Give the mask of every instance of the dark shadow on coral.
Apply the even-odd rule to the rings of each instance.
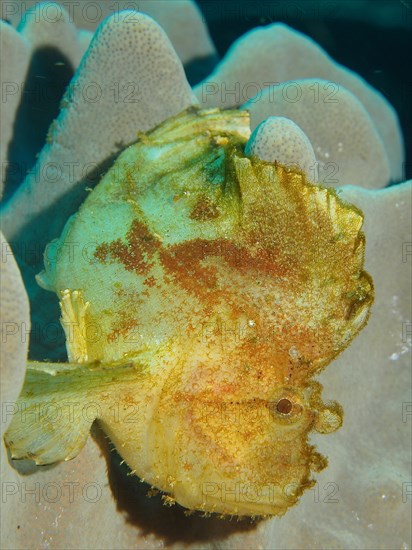
[[[29,359],[41,361],[63,361],[67,360],[64,332],[59,320],[60,314],[58,299],[56,295],[39,287],[34,276],[42,270],[43,264],[37,260],[33,266],[27,263],[28,256],[42,258],[42,250],[34,243],[28,243],[22,252],[22,247],[16,242],[10,242],[11,246],[22,277],[25,288],[29,298],[30,306],[30,333],[24,336],[29,339]]]
[[[116,153],[97,166],[93,172],[88,174],[88,179],[79,182],[56,202],[40,214],[32,221],[23,226],[20,232],[13,240],[9,242],[21,273],[24,284],[29,297],[31,326],[29,349],[29,358],[33,360],[46,361],[62,361],[67,360],[65,344],[65,336],[59,320],[60,314],[58,299],[56,295],[39,287],[34,277],[45,267],[43,258],[46,245],[53,239],[59,237],[69,217],[77,211],[87,196],[88,192],[85,188],[93,188],[113,163],[117,155]],[[122,146],[118,144],[119,151]]]
[[[206,78],[213,70],[217,64],[219,60],[217,55],[213,54],[205,57],[193,59],[188,63],[185,64],[184,68],[187,79],[189,83],[192,87],[196,85]]]
[[[234,533],[248,532],[253,531],[261,520],[253,520],[246,518],[239,521],[235,517],[231,519],[222,519],[215,515],[205,517],[197,511],[187,516],[187,511],[177,503],[171,507],[164,505],[161,494],[148,497],[151,486],[142,482],[135,476],[130,476],[130,470],[108,440],[103,436],[103,432],[96,427],[92,432],[92,437],[98,444],[107,463],[109,483],[119,511],[123,513],[127,522],[137,527],[139,535],[147,536],[152,533],[158,538],[163,540],[165,546],[178,543],[185,544],[225,539]]]
[[[23,180],[26,174],[35,164],[37,155],[44,145],[49,127],[52,121],[58,116],[61,99],[74,73],[74,69],[69,60],[57,49],[49,47],[43,47],[33,51],[21,96],[21,100],[17,110],[13,131],[13,137],[10,143],[7,156],[9,164],[6,172],[4,202],[9,199]],[[23,83],[15,83],[19,88]]]

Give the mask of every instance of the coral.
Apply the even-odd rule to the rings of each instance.
[[[19,394],[24,376],[28,344],[28,335],[30,331],[29,304],[27,295],[16,263],[14,259],[12,249],[0,231],[1,256],[0,267],[0,294],[1,332],[2,344],[0,350],[1,380],[1,398],[2,406],[7,407],[7,404],[12,406]],[[1,429],[2,436],[9,422],[3,419]]]
[[[279,116],[291,119],[301,127],[313,146],[316,162],[312,164],[312,173],[316,173],[318,181],[332,187],[352,184],[361,181],[363,187],[377,188],[386,186],[390,178],[388,158],[384,144],[375,127],[374,123],[361,103],[356,97],[342,86],[320,79],[306,79],[295,81],[287,81],[278,86],[265,88],[257,102],[253,99],[242,107],[251,112],[252,128],[270,116]],[[287,98],[290,93],[293,100]]]
[[[136,9],[154,18],[165,31],[173,45],[176,52],[183,64],[187,64],[197,58],[215,57],[216,53],[214,46],[209,36],[207,28],[202,21],[203,17],[196,4],[190,0],[139,0],[139,5],[135,6],[133,2],[118,3],[121,9]],[[105,19],[113,13],[115,4],[108,2],[101,2],[83,6],[60,0],[56,2],[40,3],[39,0],[16,0],[15,6],[9,6],[4,10],[5,14],[15,26],[24,24],[31,7],[40,19],[42,10],[46,10],[47,19],[51,22],[63,15],[69,15],[70,19],[78,29],[81,41],[84,36],[84,46],[88,46],[95,30]],[[129,16],[129,23],[134,17]]]
[[[233,44],[227,56],[205,80],[195,88],[195,92],[202,105],[212,107],[230,107],[239,106],[253,99],[257,89],[259,93],[271,84],[278,85],[287,81],[293,81],[299,86],[302,79],[323,79],[332,84],[322,94],[329,92],[330,100],[334,90],[343,87],[357,97],[369,114],[384,145],[389,162],[390,174],[395,182],[402,178],[403,145],[402,137],[396,112],[380,93],[375,90],[356,74],[332,60],[318,45],[300,33],[282,24],[274,24],[265,27],[252,30]],[[353,120],[355,127],[350,127],[351,139],[356,140],[356,119]],[[335,130],[335,120],[331,121],[330,134]],[[346,101],[350,101],[350,95],[346,92]],[[255,52],[259,52],[258,63]],[[356,184],[360,184],[361,179],[357,179]],[[311,95],[314,104],[314,91]],[[358,107],[354,105],[355,110],[359,111]],[[372,132],[372,140],[376,140]]]
[[[6,177],[8,151],[13,134],[13,126],[20,101],[24,98],[24,94],[39,94],[39,89],[22,89],[29,68],[30,60],[34,71],[43,63],[38,52],[43,52],[44,56],[51,55],[46,53],[56,49],[63,53],[65,61],[73,67],[77,67],[85,51],[85,46],[78,40],[78,33],[67,12],[63,9],[59,18],[55,21],[36,17],[36,13],[29,11],[25,18],[24,24],[17,30],[2,21],[0,23],[2,80],[7,87],[5,94],[6,104],[2,109],[3,118],[1,129],[1,146],[0,150],[2,165],[0,195],[2,195],[4,182]],[[30,137],[36,141],[35,131]],[[21,151],[21,161],[26,160]],[[34,144],[29,144],[29,151]],[[52,90],[51,97],[56,91]],[[20,147],[26,146],[20,143]]]
[[[46,90],[30,82],[28,90],[17,89],[28,77],[29,62],[33,65],[32,72],[41,67],[49,73],[53,70],[54,52],[56,57],[55,61],[68,70],[76,70],[94,34],[89,31],[75,28],[77,14],[89,10],[93,21],[82,19],[83,27],[85,22],[94,30],[112,11],[108,3],[100,5],[100,11],[92,16],[93,6],[85,5],[81,10],[79,5],[72,5],[66,2],[57,3],[53,2],[41,3],[32,1],[23,3],[20,7],[29,8],[24,14],[16,30],[0,20],[2,80],[8,83],[6,105],[2,105],[1,149],[2,173],[0,195],[2,194],[5,177],[7,150],[10,146],[18,102],[26,95],[34,96],[31,100],[37,110],[50,102],[50,97]],[[129,64],[134,55],[121,55],[126,40],[129,48],[138,47],[137,40],[126,33],[127,26],[132,33],[139,21],[133,11],[112,18],[111,26],[118,24],[124,32],[117,33],[115,38],[100,36],[100,45],[94,44],[94,55],[98,56],[98,64],[103,62],[119,70],[100,75],[95,81],[96,75],[90,65],[79,74],[77,80],[70,83],[77,92],[76,102],[101,104],[99,93],[103,95],[112,112],[112,121],[117,118],[121,107],[128,107],[125,119],[115,120],[120,132],[119,140],[113,140],[111,145],[134,137],[137,130],[143,130],[133,110],[141,99],[141,74],[138,85],[136,80],[138,59]],[[139,3],[140,11],[156,18],[166,32],[173,45],[173,50],[168,40],[163,40],[163,47],[169,50],[169,58],[178,57],[192,73],[194,61],[200,59],[206,65],[215,59],[216,53],[195,4],[191,2],[171,1],[143,1]],[[12,20],[15,13],[20,13],[19,7],[8,4],[4,9],[6,16],[9,12]],[[181,68],[170,60],[168,71],[175,72],[177,78],[181,73]],[[95,163],[102,151],[109,154],[102,142],[98,148],[98,155],[92,159]],[[107,39],[111,40],[108,51],[110,55],[106,58],[103,42]],[[30,151],[36,142],[35,132],[30,135],[34,143],[24,144]],[[19,162],[28,165],[28,160],[20,152]],[[95,135],[103,135],[94,125],[89,124]],[[51,97],[57,93],[58,84],[54,81]],[[95,121],[106,121],[101,110]],[[162,69],[155,64],[152,69],[162,75]],[[123,124],[127,119],[132,123],[127,131]],[[117,58],[113,57],[116,47],[119,51]],[[180,92],[176,90],[176,101],[179,101]],[[130,82],[129,74],[134,74],[134,79]],[[105,26],[104,34],[109,32],[109,27]],[[168,88],[168,94],[172,94],[174,89]],[[163,89],[159,83],[155,89]],[[88,135],[88,143],[93,142]],[[54,80],[47,74],[48,79]]]
[[[290,166],[297,162],[298,168],[305,173],[307,178],[311,181],[317,181],[316,175],[316,159],[311,142],[300,126],[289,118],[278,116],[268,116],[256,127],[250,139],[247,144],[245,151],[247,155],[251,156],[255,155],[261,159],[270,162],[277,162],[286,166]]]
[[[177,506],[167,510],[159,500],[146,501],[146,490],[129,493],[126,501],[122,492],[133,485],[120,483],[121,475],[114,480],[115,458],[108,452],[110,488],[107,484],[107,465],[100,451],[107,449],[96,433],[76,459],[53,468],[37,469],[24,478],[9,465],[2,446],[2,478],[8,491],[2,507],[2,544],[7,547],[36,547],[50,545],[57,547],[155,547],[165,543],[171,547],[222,548],[257,547],[269,548],[370,547],[406,547],[410,538],[407,496],[402,492],[410,481],[408,452],[410,419],[401,404],[409,404],[410,302],[411,258],[410,253],[411,181],[381,190],[364,189],[366,176],[355,179],[339,191],[342,197],[362,209],[365,215],[366,269],[374,278],[376,298],[369,323],[357,339],[320,377],[328,396],[341,402],[345,410],[345,427],[327,438],[311,438],[321,452],[330,458],[330,467],[317,475],[317,483],[285,517],[252,526],[239,526],[216,520],[182,516]],[[403,149],[396,114],[383,98],[355,74],[333,62],[316,44],[282,24],[255,31],[229,52],[213,76],[195,90],[203,107],[204,91],[209,91],[208,102],[220,104],[222,87],[231,90],[238,79],[241,91],[248,82],[297,81],[307,78],[334,82],[356,96],[368,113],[374,127],[371,143],[378,143],[376,132],[380,136],[390,167],[390,180],[401,180]],[[41,215],[31,222],[46,239],[57,237],[66,220],[65,216],[58,220],[58,203],[45,210],[41,205],[49,203],[46,192],[38,190],[38,204],[27,203],[27,212],[14,201],[16,220],[11,215],[2,218],[2,229],[16,253],[29,292],[32,310],[47,324],[43,311],[46,306],[45,294],[35,295],[32,282],[39,269],[39,258],[34,258],[32,271],[24,264],[30,255],[19,242],[30,242],[30,232],[25,235],[24,218],[33,206]],[[28,63],[25,46],[20,36],[8,28],[0,36],[7,44],[7,59],[17,63],[2,64],[2,78],[21,83]],[[2,107],[2,119],[8,140],[19,96],[14,95]],[[28,344],[19,332],[6,341],[16,349],[12,361],[20,366]],[[19,278],[15,271],[9,302],[24,302]],[[99,493],[92,504],[73,484],[74,479],[83,490],[91,486]],[[135,122],[126,120],[118,135],[133,136]],[[13,401],[20,383],[16,380],[1,400]],[[59,489],[61,495],[53,501],[40,492],[50,487]],[[96,130],[97,140],[105,140],[97,117],[87,120]],[[27,303],[12,321],[19,326],[27,317]],[[83,49],[90,39],[89,30],[77,34]],[[79,124],[77,134],[71,138],[75,144],[89,128]],[[20,491],[39,487],[39,495],[24,494],[24,502]],[[99,530],[78,527],[94,521],[99,520]],[[130,82],[129,73],[121,76],[120,85]],[[67,209],[74,214],[78,205],[75,200]],[[253,98],[247,95],[235,103],[240,105]],[[119,151],[113,139],[108,151]],[[317,133],[306,128],[311,141]],[[351,135],[347,144],[356,143],[356,135]],[[7,256],[7,272],[14,272]],[[115,127],[117,113],[108,124]],[[205,88],[205,84],[215,82],[215,88]],[[2,374],[7,367],[2,357]],[[39,163],[34,172],[41,175]],[[253,47],[245,46],[253,38]],[[83,160],[81,155],[69,161]],[[41,359],[52,357],[46,352]],[[92,182],[79,183],[80,188]],[[46,227],[53,220],[51,231]]]

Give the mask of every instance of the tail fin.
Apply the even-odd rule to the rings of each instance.
[[[131,363],[118,363],[107,365],[101,363],[83,364],[69,364],[29,362],[27,368],[25,382],[20,396],[13,409],[13,418],[4,438],[13,459],[31,458],[38,464],[49,464],[59,461],[73,459],[85,445],[93,421],[101,415],[103,396],[112,393],[115,385],[119,382],[134,381],[138,378],[141,367]]]

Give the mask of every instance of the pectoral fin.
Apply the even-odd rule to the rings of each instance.
[[[130,363],[104,364],[100,363],[82,364],[75,363],[71,364],[32,362],[28,362],[25,381],[21,394],[14,407],[13,418],[4,438],[13,459],[30,458],[38,464],[48,464],[76,457],[85,444],[92,424],[96,418],[100,417],[104,406],[108,403],[119,383],[137,380],[142,370],[141,366]]]

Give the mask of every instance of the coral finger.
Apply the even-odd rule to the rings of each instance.
[[[311,143],[300,127],[287,117],[271,116],[257,126],[247,144],[244,152],[249,156],[257,155],[261,160],[279,163],[288,166],[295,167],[305,173],[308,179],[314,181],[314,170],[316,166],[316,158]]]

